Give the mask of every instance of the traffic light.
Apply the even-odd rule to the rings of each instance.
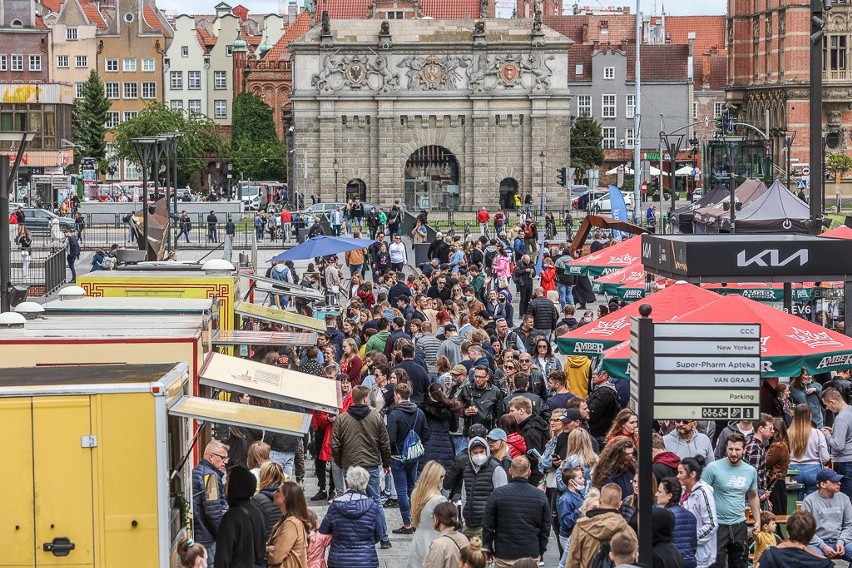
[[[811,27],[811,34],[810,39],[812,45],[819,45],[821,42],[824,35],[825,19],[824,21],[823,12],[831,10],[833,0],[812,0],[811,3],[812,8]]]
[[[716,131],[717,135],[724,135],[726,126],[727,115],[727,111],[723,111],[719,116],[717,116],[715,120],[716,124]]]
[[[557,180],[557,184],[562,187],[567,187],[567,168],[563,167],[558,169]]]

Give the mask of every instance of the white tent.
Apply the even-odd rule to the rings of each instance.
[[[695,176],[700,174],[701,170],[692,166],[687,165],[680,168],[675,171],[675,176]]]
[[[620,169],[623,169],[623,173],[627,175],[633,175],[634,172],[631,166],[627,164],[622,166],[618,166],[605,172],[605,175],[615,175],[619,173]],[[650,174],[653,178],[659,176],[661,172],[657,167],[651,166],[650,169]],[[670,175],[666,172],[662,172],[662,175],[667,177]]]

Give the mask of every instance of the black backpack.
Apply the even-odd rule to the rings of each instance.
[[[602,542],[600,548],[592,560],[589,568],[614,568],[615,565],[609,555],[610,551],[610,545],[609,540],[605,542]]]

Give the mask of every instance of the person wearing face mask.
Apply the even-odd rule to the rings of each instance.
[[[559,523],[559,539],[564,551],[560,566],[564,566],[567,559],[570,537],[580,512],[583,501],[583,493],[586,483],[582,468],[576,467],[569,467],[562,470],[562,480],[567,489],[558,499],[556,504]]]
[[[579,327],[581,327],[590,323],[593,321],[593,312],[589,310],[585,310],[587,311],[584,311],[583,315],[579,323]]]
[[[794,404],[808,404],[812,412],[812,418],[814,425],[817,429],[821,429],[824,424],[824,410],[820,401],[820,396],[822,392],[822,385],[814,380],[803,366],[800,375],[791,379],[789,386],[790,397]]]
[[[469,442],[467,460],[456,460],[445,478],[443,486],[445,490],[458,494],[463,490],[464,494],[462,514],[465,524],[463,532],[469,539],[474,536],[481,537],[486,504],[491,493],[497,488],[507,484],[507,475],[500,463],[492,457],[487,442],[483,437],[475,436]]]

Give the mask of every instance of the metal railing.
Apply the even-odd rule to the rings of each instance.
[[[66,264],[66,254],[64,249],[42,250],[33,249],[30,254],[29,262],[25,262],[24,256],[19,248],[13,247],[11,254],[11,283],[16,286],[21,286],[29,288],[29,296],[36,296],[46,295],[55,292],[67,281]]]

